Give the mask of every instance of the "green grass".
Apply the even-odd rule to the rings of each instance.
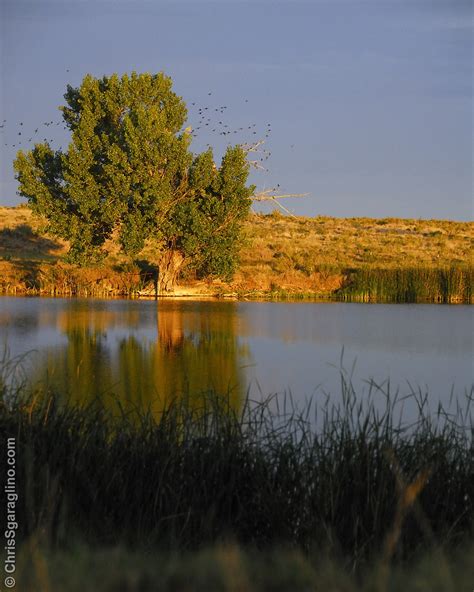
[[[473,300],[474,270],[472,266],[433,269],[423,268],[370,269],[366,268],[356,271],[349,275],[345,286],[338,292],[338,296],[350,300],[389,302],[438,302],[442,303],[461,302],[469,303]]]

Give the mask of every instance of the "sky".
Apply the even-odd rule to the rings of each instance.
[[[219,161],[228,142],[241,143],[264,139],[265,170],[252,171],[251,179],[261,191],[277,186],[279,193],[305,193],[306,197],[283,200],[283,204],[297,216],[388,217],[473,220],[473,106],[472,95],[473,19],[471,2],[462,0],[250,0],[175,0],[171,1],[117,0],[0,0],[0,86],[0,136],[0,204],[9,206],[20,202],[12,166],[18,148],[31,148],[36,138],[49,140],[54,148],[67,147],[68,138],[59,121],[67,83],[77,87],[86,73],[98,76],[129,72],[163,72],[173,78],[175,92],[184,98],[189,110],[189,123],[197,132],[191,148],[197,153],[211,144]],[[210,126],[199,125],[198,107],[208,107]],[[238,133],[221,135],[222,130]]]

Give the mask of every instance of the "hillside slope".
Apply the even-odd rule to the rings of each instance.
[[[232,282],[199,281],[190,274],[184,275],[175,294],[239,294],[254,295],[299,294],[325,296],[344,293],[364,276],[366,282],[382,277],[385,288],[390,284],[422,282],[431,295],[420,299],[437,299],[435,283],[457,282],[452,299],[466,300],[464,293],[472,293],[472,248],[474,244],[474,223],[433,220],[349,218],[318,217],[314,218],[291,218],[275,212],[270,215],[253,214],[245,226],[246,241],[241,253],[241,265]],[[150,285],[145,287],[147,276],[143,269],[131,266],[111,244],[103,267],[78,270],[61,262],[68,245],[41,232],[41,222],[34,218],[27,207],[4,208],[0,210],[0,290],[5,293],[110,294],[151,291]],[[141,256],[143,260],[154,260],[156,245],[148,245]],[[464,296],[455,297],[456,292],[462,291]],[[376,296],[372,287],[372,299]]]

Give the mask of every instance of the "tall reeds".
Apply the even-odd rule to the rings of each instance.
[[[158,420],[145,412],[113,416],[98,402],[83,408],[65,405],[60,399],[46,392],[10,395],[0,404],[0,431],[3,438],[17,438],[17,489],[19,493],[20,539],[39,533],[46,544],[65,544],[72,539],[94,544],[118,544],[151,545],[164,549],[191,549],[227,540],[263,547],[282,544],[308,550],[325,548],[352,557],[359,563],[379,553],[398,512],[400,474],[409,485],[422,471],[429,471],[415,499],[423,523],[408,510],[390,554],[405,554],[434,542],[452,547],[473,534],[474,484],[473,424],[471,411],[472,393],[466,393],[466,404],[453,416],[440,409],[432,417],[422,400],[416,422],[404,427],[396,419],[396,401],[386,392],[383,406],[358,399],[350,384],[343,382],[343,404],[327,404],[315,414],[310,405],[303,411],[275,406],[274,398],[264,403],[247,402],[239,413],[224,397],[208,393],[199,406],[185,398],[165,405]],[[423,524],[430,525],[430,539]]]
[[[464,267],[428,268],[409,268],[381,269],[363,268],[350,273],[345,285],[339,292],[340,297],[347,300],[390,302],[409,302],[472,303],[474,296],[474,266]]]

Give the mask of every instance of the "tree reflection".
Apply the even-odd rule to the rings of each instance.
[[[125,413],[134,410],[149,410],[156,415],[164,404],[175,398],[187,396],[193,405],[198,405],[203,395],[210,391],[227,396],[233,408],[239,409],[244,393],[244,376],[241,369],[249,355],[247,347],[239,343],[236,330],[237,321],[235,303],[159,301],[153,316],[154,331],[150,333],[149,318],[140,318],[140,309],[136,307],[132,313],[126,309],[113,311],[104,306],[96,309],[92,300],[90,306],[77,308],[72,303],[57,316],[57,326],[67,338],[66,344],[46,349],[36,377],[75,404],[88,404],[97,401],[112,409],[121,408]]]

